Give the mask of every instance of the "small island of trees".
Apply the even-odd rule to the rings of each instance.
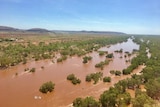
[[[86,80],[87,82],[91,82],[93,79],[95,85],[101,78],[102,80],[103,74],[102,72],[98,72],[96,73],[92,73],[86,76]]]
[[[96,68],[100,68],[103,69],[104,67],[104,65],[108,65],[109,64],[109,60],[104,60],[106,61],[102,61],[96,64],[95,66]]]
[[[53,92],[52,91],[54,90],[55,84],[51,81],[44,83],[40,86],[39,91],[43,93]]]
[[[111,77],[104,77],[103,80],[103,82],[111,82]]]
[[[88,61],[92,60],[92,57],[90,56],[87,56],[83,57],[83,63],[88,63]]]
[[[113,53],[109,53],[111,54],[106,55],[106,58],[113,58],[114,57]]]
[[[111,70],[110,72],[111,74],[115,74],[116,76],[120,76],[121,75],[121,71],[117,70]]]
[[[69,74],[67,77],[67,80],[69,80],[73,83],[71,84],[77,85],[75,84],[80,84],[81,82],[82,81],[73,74]]]
[[[99,56],[102,56],[108,53],[107,51],[99,51]]]

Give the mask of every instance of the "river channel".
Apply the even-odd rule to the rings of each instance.
[[[93,52],[88,54],[93,58],[89,63],[85,64],[82,63],[82,57],[78,57],[76,56],[70,57],[65,61],[61,63],[54,63],[50,60],[32,61],[24,65],[22,64],[3,70],[0,70],[0,107],[65,107],[70,105],[75,98],[80,97],[92,96],[97,99],[98,99],[101,94],[110,87],[112,86],[120,80],[130,77],[130,75],[124,76],[114,76],[109,73],[110,70],[119,70],[121,71],[129,66],[131,62],[126,62],[126,60],[130,60],[137,55],[135,54],[125,58],[124,55],[128,52],[132,53],[133,49],[139,50],[139,45],[133,42],[132,39],[128,39],[128,41],[109,46],[103,47],[99,51],[108,51],[108,53],[113,53],[114,57],[112,61],[110,61],[109,65],[106,65],[103,70],[99,69],[100,68],[95,68],[95,64],[100,63],[98,62],[103,61],[107,58],[104,56],[99,56],[98,52]],[[85,82],[85,78],[87,74],[93,73],[94,72],[103,72],[103,76],[111,76],[111,83],[103,83],[103,81],[100,81],[96,84]],[[51,81],[55,83],[55,88],[53,92],[47,94],[43,94],[39,92],[39,88],[43,83],[48,81]],[[71,82],[66,80],[67,75],[72,74],[70,73],[74,73],[77,77],[81,79],[81,84],[77,85],[73,85]],[[36,72],[34,73],[25,72],[24,69],[27,68],[32,68],[36,68]],[[138,66],[140,67],[133,71],[136,73],[140,72],[143,68],[143,66]],[[113,51],[119,50],[123,48],[123,53],[117,53]],[[44,65],[44,69],[40,68]],[[18,74],[17,76],[14,74]],[[55,60],[57,59],[52,59]]]

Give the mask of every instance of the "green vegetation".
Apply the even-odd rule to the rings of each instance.
[[[116,70],[115,73],[116,76],[120,76],[121,75],[121,71]]]
[[[67,59],[67,56],[63,55],[65,56],[63,56],[59,58],[57,58],[57,62],[61,62]]]
[[[115,70],[110,70],[110,74],[115,74]]]
[[[150,79],[145,85],[145,87],[147,91],[148,96],[149,96],[154,99],[159,99],[160,97],[160,77],[159,77],[155,79]]]
[[[99,51],[99,56],[102,56],[108,53],[109,52],[103,51]]]
[[[127,69],[123,69],[123,71],[122,71],[124,75],[130,74],[130,73],[140,65],[141,65],[145,64],[148,59],[146,52],[146,44],[144,43],[139,42],[138,40],[134,40],[135,42],[140,43],[140,50],[138,55],[136,56],[138,57],[136,57],[131,60],[131,64]]]
[[[100,102],[102,106],[103,107],[116,107],[117,104],[118,106],[119,107],[124,107],[130,104],[131,100],[131,97],[129,93],[125,92],[121,93],[121,91],[115,88],[111,87],[109,90],[104,92],[100,97]]]
[[[111,82],[111,77],[104,77],[103,80],[103,82]]]
[[[0,42],[12,42],[16,40],[16,38],[0,38]]]
[[[121,50],[115,50],[114,52],[118,53],[122,53],[123,51],[123,49],[119,49]]]
[[[90,56],[87,56],[83,57],[83,63],[88,63],[88,61],[92,60],[92,57]]]
[[[73,107],[100,107],[99,101],[98,103],[93,97],[87,97],[84,99],[80,98],[76,98],[73,102]]]
[[[47,82],[43,84],[42,85],[39,89],[39,91],[43,93],[52,92],[54,89],[55,84],[51,81],[50,81],[48,82]]]
[[[94,66],[97,68],[99,68],[103,69],[104,67],[104,65],[108,65],[109,64],[109,60],[104,60],[106,61],[102,61]]]
[[[108,58],[113,58],[113,56],[114,58],[113,53],[109,54],[105,57]]]
[[[121,71],[115,70],[111,70],[110,72],[111,74],[115,74],[116,76],[120,76],[121,75]]]
[[[62,62],[64,60],[62,58],[58,58],[57,61],[58,62]]]
[[[71,84],[77,85],[75,84],[80,84],[81,82],[81,80],[74,76],[76,75],[73,74],[71,74],[67,76],[67,80],[69,80],[73,83]]]
[[[153,106],[155,104],[155,101],[152,99],[145,92],[142,92],[139,90],[136,91],[136,95],[135,96],[137,97],[135,99],[133,99],[132,103],[133,103],[133,107],[156,107],[156,106]],[[157,107],[158,107],[158,106]]]
[[[120,42],[122,42],[128,38],[127,36],[120,37],[116,36],[108,37],[110,36],[88,36],[84,35],[86,36],[66,36],[46,37],[39,36],[37,40],[37,37],[32,37],[28,40],[24,37],[23,36],[24,43],[13,41],[8,40],[7,38],[0,38],[0,40],[3,42],[0,42],[0,56],[1,54],[0,63],[0,68],[7,68],[10,66],[14,66],[20,63],[24,63],[23,64],[27,63],[28,60],[32,60],[33,59],[36,61],[46,59],[50,59],[54,57],[55,57],[55,53],[59,52],[61,54],[61,58],[56,60],[58,61],[56,62],[60,62],[64,60],[69,56],[75,55],[80,56],[84,55],[90,52],[98,50],[100,47],[105,46],[110,44],[114,44]],[[50,43],[45,43],[45,41],[47,41]],[[59,42],[54,42],[57,41]]]
[[[29,71],[29,68],[25,68],[24,71]]]
[[[92,73],[86,76],[86,80],[87,82],[91,82],[91,80],[93,80],[95,85],[101,78],[102,80],[103,74],[102,72],[98,72],[96,73]]]
[[[29,72],[35,73],[34,72],[37,70],[35,68],[31,68]]]

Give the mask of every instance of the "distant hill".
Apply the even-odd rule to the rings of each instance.
[[[25,31],[32,32],[36,32],[40,33],[51,32],[49,30],[40,28],[31,28],[33,29],[29,29]]]
[[[49,30],[41,28],[34,28],[23,30],[25,29],[19,29],[11,27],[5,26],[0,26],[0,32],[7,32],[7,33],[11,32],[22,33],[22,32],[25,33],[23,32],[28,33],[50,33],[48,32],[53,33],[60,33],[75,34],[97,34],[112,35],[127,35],[125,33],[121,32],[106,31],[84,31],[86,30],[80,31],[72,31],[58,30]]]
[[[102,34],[115,35],[124,35],[126,33],[120,32],[108,31],[82,31],[80,32],[87,33],[91,33],[96,34],[94,33],[98,34]]]
[[[120,32],[108,31],[83,31],[81,32],[91,33],[104,34],[119,34],[117,35],[121,34],[124,35],[126,33]]]
[[[77,34],[79,33],[82,34],[98,34],[111,35],[126,35],[126,33],[120,32],[106,31],[64,31],[58,30],[60,31],[55,31],[53,32],[60,33],[68,33],[75,34],[73,33]]]
[[[19,29],[11,27],[4,26],[0,26],[0,31],[12,32],[11,31],[13,32],[14,31],[21,31]]]
[[[36,34],[36,32],[40,33],[45,32],[51,32],[49,30],[40,28],[34,28],[25,30],[21,29],[14,28],[12,27],[4,26],[0,26],[0,31],[3,32],[21,32],[19,31],[28,32],[35,32]]]

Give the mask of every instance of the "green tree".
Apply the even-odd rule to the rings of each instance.
[[[73,102],[73,107],[82,107],[83,103],[83,99],[81,98],[76,98]]]
[[[111,82],[111,77],[104,77],[103,80],[103,82]]]
[[[34,73],[36,69],[34,68],[30,69],[29,73],[30,72]]]
[[[116,76],[120,76],[121,75],[121,71],[116,70],[115,73]]]
[[[75,76],[74,74],[70,74],[67,76],[67,80],[72,80],[76,77]]]
[[[145,85],[146,91],[147,89],[147,94],[151,97],[155,99],[159,99],[160,97],[160,78],[156,78],[158,79],[152,79],[148,81]]]
[[[92,78],[91,75],[87,75],[85,79],[87,82],[91,82]]]
[[[118,107],[123,107],[129,105],[131,101],[131,97],[129,93],[125,92],[126,93],[120,94],[118,95],[117,99],[117,103]]]
[[[92,57],[90,56],[87,56],[83,57],[83,63],[86,63],[90,60],[92,60]]]
[[[95,85],[101,78],[102,80],[103,73],[102,72],[98,72],[96,73],[92,73],[86,76],[86,80],[87,82],[91,82],[91,80],[93,80]]]
[[[48,81],[50,82],[43,83],[39,89],[39,91],[43,93],[52,92],[54,88],[55,84],[51,81]]]
[[[114,85],[114,86],[118,91],[118,93],[123,94],[125,92],[126,92],[127,85],[127,81],[125,80],[120,80],[119,82]]]
[[[117,102],[117,98],[118,92],[116,89],[111,87],[108,91],[105,91],[102,95],[101,93],[100,100],[99,98],[101,105],[102,103],[102,107],[116,107]]]
[[[73,107],[100,107],[100,104],[92,97],[87,97],[84,99],[80,98],[76,98],[73,102]]]
[[[113,58],[113,56],[114,58],[113,53],[109,54],[105,57],[108,58]]]
[[[73,83],[71,84],[77,85],[75,84],[80,84],[81,82],[82,81],[78,78],[74,76],[76,75],[72,74],[70,74],[67,76],[67,80],[69,80]]]
[[[135,97],[132,102],[133,106],[134,107],[155,107],[153,106],[155,102],[154,101],[154,100],[149,97],[145,92],[140,92],[138,93],[140,94],[136,95],[136,99]]]

